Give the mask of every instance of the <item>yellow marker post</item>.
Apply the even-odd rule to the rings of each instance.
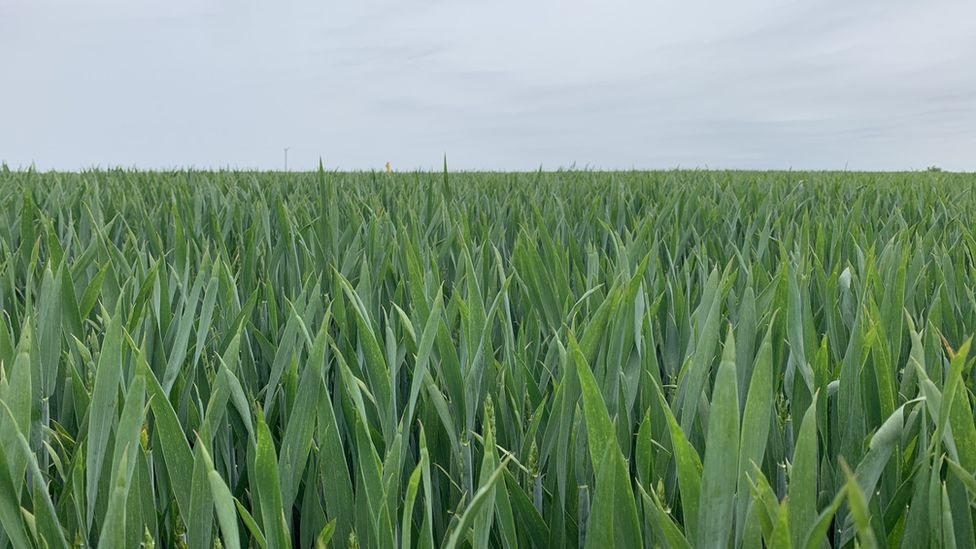
[[[386,173],[389,174],[391,173],[391,167],[390,162],[386,162],[385,166],[386,170]]]

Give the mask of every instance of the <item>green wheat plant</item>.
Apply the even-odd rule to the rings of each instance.
[[[478,173],[434,172],[340,173],[320,170],[306,173],[172,171],[0,172],[0,548],[127,547],[599,548],[976,547],[976,432],[971,337],[976,328],[976,176],[944,173],[724,172],[719,171]]]

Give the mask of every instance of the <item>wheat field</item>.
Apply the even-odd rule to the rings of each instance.
[[[976,330],[976,176],[941,173],[656,172],[410,173],[123,171],[48,173],[2,170],[0,180],[0,547],[380,547],[673,547],[975,547],[976,446],[970,337]]]

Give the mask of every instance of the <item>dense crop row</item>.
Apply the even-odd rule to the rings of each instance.
[[[972,501],[976,495],[976,431],[968,336],[976,330],[976,177],[944,174],[750,173],[329,174],[95,172],[79,174],[3,172],[0,182],[0,547],[252,546],[471,547],[676,547],[976,547]]]

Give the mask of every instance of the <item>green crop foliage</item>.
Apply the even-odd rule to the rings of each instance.
[[[411,548],[632,547],[976,547],[976,433],[970,336],[976,329],[976,176],[933,172],[903,173],[670,172],[386,173],[133,172],[38,173],[2,170],[0,183],[0,547],[407,547]]]

